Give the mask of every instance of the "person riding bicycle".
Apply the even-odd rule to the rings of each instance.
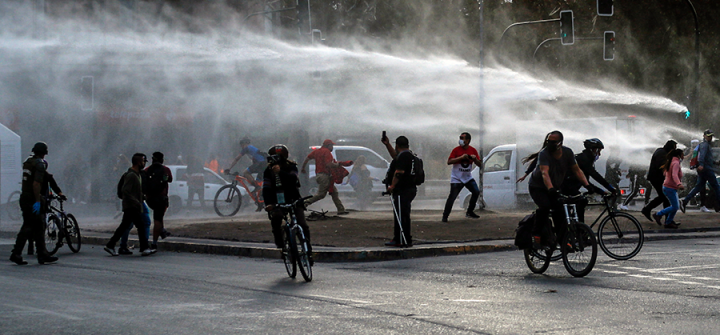
[[[617,194],[617,190],[596,171],[594,164],[599,158],[604,147],[603,143],[597,138],[586,139],[583,143],[585,148],[581,153],[575,155],[575,159],[580,169],[587,179],[592,178],[603,186],[606,190],[614,195]],[[568,175],[563,183],[561,193],[570,196],[580,194],[580,188],[583,184],[573,175]],[[577,206],[577,212],[580,222],[584,222],[584,216],[585,208],[588,203],[586,199],[581,199]],[[605,190],[591,184],[588,186],[593,188],[594,193],[605,194]]]
[[[282,144],[278,144],[271,147],[268,152],[269,155],[267,167],[263,174],[263,186],[262,190],[265,203],[265,209],[268,213],[271,223],[275,246],[282,249],[284,245],[283,238],[283,232],[281,227],[284,215],[282,209],[276,206],[279,204],[289,204],[301,199],[297,163],[288,159],[289,155],[288,148]],[[312,249],[310,237],[310,229],[306,222],[304,212],[304,205],[301,201],[294,210],[297,224],[301,226],[304,232],[308,247],[309,259],[311,266],[314,262],[312,256]]]
[[[267,166],[266,157],[261,153],[259,149],[252,145],[249,138],[245,137],[240,141],[241,151],[238,156],[234,159],[229,168],[225,171],[228,173],[243,156],[249,156],[253,163],[243,172],[243,176],[249,181],[253,183],[254,186],[253,193],[256,188],[260,186],[259,181],[261,179],[261,175]],[[256,178],[251,177],[253,173],[257,174]]]
[[[542,233],[544,229],[549,228],[549,217],[551,209],[553,217],[557,230],[558,237],[560,241],[567,229],[563,207],[558,200],[561,196],[560,190],[568,172],[572,172],[585,187],[590,191],[591,188],[583,172],[577,164],[573,151],[569,148],[563,146],[563,134],[556,130],[547,134],[545,140],[547,144],[542,150],[527,157],[526,161],[537,159],[537,166],[530,177],[529,186],[529,194],[537,206],[535,223],[533,227],[532,238],[533,248],[542,248]]]

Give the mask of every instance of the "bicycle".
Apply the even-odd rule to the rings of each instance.
[[[581,196],[576,196],[572,197],[562,197],[558,200],[563,206],[568,229],[559,245],[564,266],[569,273],[575,277],[583,277],[590,273],[595,264],[597,257],[597,241],[591,228],[578,220],[575,203]],[[531,247],[524,249],[524,256],[528,267],[534,273],[544,273],[547,269],[552,259],[552,256],[557,247],[557,234],[555,225],[550,217],[551,227],[551,241],[540,248]]]
[[[239,185],[243,187],[247,192],[250,198],[254,201],[257,206],[257,211],[261,211],[264,206],[264,202],[262,198],[262,183],[253,191],[250,190],[247,185],[251,183],[247,179],[236,172],[232,174],[225,172],[225,174],[234,176],[232,183],[221,187],[216,193],[213,204],[215,212],[220,216],[233,216],[240,210],[242,203],[242,195],[238,186]]]
[[[298,266],[305,281],[309,283],[312,279],[312,265],[310,261],[308,249],[309,249],[309,244],[306,239],[303,229],[297,222],[294,209],[299,205],[304,207],[304,201],[313,196],[309,196],[297,200],[290,204],[281,204],[275,205],[281,209],[284,215],[283,219],[285,223],[283,227],[284,241],[282,251],[282,258],[284,262],[286,270],[290,278],[296,278]]]
[[[605,254],[614,259],[621,260],[627,260],[632,258],[638,254],[644,243],[644,231],[639,221],[633,216],[626,212],[617,211],[614,206],[618,198],[610,194],[602,196],[603,201],[598,203],[589,203],[588,206],[605,206],[605,208],[589,227],[592,229],[599,223],[596,233],[599,245]],[[561,254],[553,254],[550,261],[556,261],[561,258]]]
[[[58,196],[54,194],[50,194],[48,198],[48,206],[47,221],[45,237],[45,241],[47,250],[50,255],[54,255],[63,244],[64,239],[73,253],[79,252],[81,245],[81,233],[76,219],[73,214],[64,211],[63,204],[66,198]],[[59,204],[56,207],[55,203]]]

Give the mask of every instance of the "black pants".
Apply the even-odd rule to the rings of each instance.
[[[453,204],[459,194],[463,188],[467,188],[471,193],[471,198],[467,209],[467,213],[470,213],[474,211],[477,202],[480,194],[478,186],[474,179],[472,179],[466,183],[451,183],[451,190],[445,205],[443,215],[444,219],[448,217],[452,209]]]
[[[269,214],[271,222],[272,230],[276,246],[282,248],[283,244],[283,237],[282,224],[284,215],[281,209],[276,208]],[[303,208],[295,208],[295,215],[298,225],[302,227],[308,246],[308,251],[312,252],[311,236],[309,227],[306,222]]]
[[[20,256],[28,239],[35,241],[36,253],[38,258],[47,256],[48,253],[45,247],[44,235],[45,231],[45,213],[35,214],[32,211],[33,202],[28,204],[22,204],[21,207],[23,219],[23,223],[20,230],[17,235],[15,245],[12,251],[12,254]]]
[[[534,202],[539,207],[536,211],[536,219],[533,228],[533,236],[543,236],[543,231],[550,227],[549,216],[552,209],[552,217],[555,224],[558,239],[561,240],[567,230],[567,224],[564,211],[564,207],[556,201],[550,198],[547,188],[539,188],[531,187],[529,190],[530,195]]]
[[[412,189],[398,190],[394,191],[392,195],[394,207],[394,236],[393,240],[399,243],[403,243],[403,240],[408,245],[412,245],[411,224],[411,220],[410,216],[411,212],[411,204],[417,193],[417,188],[410,188]],[[401,224],[403,232],[404,240],[401,239],[400,227],[399,220]]]
[[[662,189],[664,180],[654,180],[650,181],[651,185],[658,195],[649,202],[642,210],[650,210],[650,211],[662,203],[664,208],[670,207],[670,202],[664,194]]]
[[[108,248],[114,248],[116,244],[126,232],[133,226],[137,227],[138,237],[140,241],[140,251],[142,252],[148,248],[148,238],[146,229],[142,217],[142,212],[139,210],[129,209],[124,211],[121,223],[114,233],[107,245]]]

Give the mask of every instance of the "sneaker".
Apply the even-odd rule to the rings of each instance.
[[[480,216],[473,212],[467,212],[466,214],[466,218],[479,218]]]
[[[700,211],[705,213],[709,213],[712,211],[707,208],[708,207],[703,206],[700,209]]]
[[[626,211],[630,209],[625,205],[621,205],[620,204],[619,209],[623,210],[627,210]]]
[[[162,239],[166,239],[168,237],[172,235],[172,234],[163,228],[161,233],[160,236]]]
[[[654,220],[657,224],[662,226],[662,221],[661,223],[662,217],[663,216],[656,214],[658,213],[653,213],[652,216]]]
[[[649,208],[643,208],[641,211],[641,212],[648,220],[652,222],[654,221],[651,216],[651,212]]]
[[[532,236],[532,248],[535,249],[542,249],[543,247],[541,241],[542,241],[540,236]]]
[[[133,252],[126,248],[119,248],[118,250],[118,254],[121,255],[132,255],[133,253]]]
[[[401,244],[393,239],[389,242],[387,242],[386,241],[385,246],[394,247],[400,247],[401,245]]]
[[[682,213],[686,213],[686,206],[688,202],[689,201],[684,199],[680,201],[679,206]]]
[[[112,256],[116,256],[120,255],[116,252],[115,248],[110,248],[106,246],[103,250],[104,250]]]
[[[153,254],[154,253],[153,250],[148,248],[149,249],[146,249],[142,251],[141,252],[141,256],[148,256]]]
[[[18,265],[26,265],[29,263],[26,261],[24,261],[21,255],[13,254],[12,253],[9,260],[13,262]]]
[[[43,257],[38,257],[38,263],[42,265],[43,264],[56,262],[58,259],[58,257],[52,256],[45,256]]]
[[[347,211],[339,211],[338,210],[337,215],[346,215],[350,213]]]
[[[446,223],[448,222],[448,217],[443,216],[441,220],[441,222]]]
[[[669,223],[671,224],[665,224],[664,227],[666,229],[678,229],[679,225],[673,222]]]

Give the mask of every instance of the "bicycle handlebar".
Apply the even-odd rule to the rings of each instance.
[[[304,203],[304,201],[313,197],[314,196],[307,196],[296,200],[296,201],[290,204],[278,204],[274,206],[277,206],[279,208],[294,208],[300,201],[300,203]]]

